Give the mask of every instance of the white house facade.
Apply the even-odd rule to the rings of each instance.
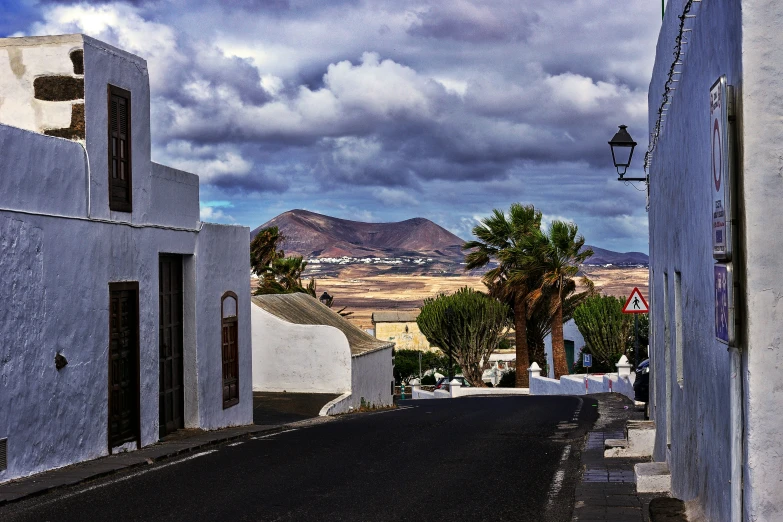
[[[252,423],[252,395],[248,228],[200,223],[198,176],[153,163],[150,158],[150,90],[145,60],[80,34],[46,37],[0,39],[0,309],[0,444],[8,457],[0,465],[0,482],[120,451],[147,446],[181,427],[213,429]]]
[[[783,325],[783,236],[777,229],[783,222],[783,158],[781,154],[783,102],[783,3],[771,1],[669,0],[658,43],[649,94],[649,133],[652,137],[649,158],[650,206],[651,402],[656,429],[653,459],[669,463],[672,493],[710,521],[783,521],[783,496],[780,490],[783,467],[782,435],[783,377],[781,370]]]

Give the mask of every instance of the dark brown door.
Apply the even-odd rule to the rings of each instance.
[[[133,441],[139,442],[139,401],[140,397],[139,378],[139,352],[138,283],[110,283],[110,335],[109,358],[109,449]]]
[[[159,259],[159,368],[159,433],[162,437],[184,426],[183,350],[183,303],[182,260],[181,256],[161,255]]]
[[[223,409],[239,404],[239,389],[238,385],[239,375],[238,346],[238,338],[237,297],[235,293],[229,291],[224,294],[221,305],[222,325],[222,355],[223,377]]]

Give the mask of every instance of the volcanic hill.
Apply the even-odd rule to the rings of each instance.
[[[463,240],[435,223],[424,218],[414,218],[399,222],[385,223],[366,223],[335,218],[304,210],[296,209],[279,215],[251,232],[251,237],[255,236],[260,229],[272,226],[277,226],[286,239],[282,246],[287,255],[292,254],[300,255],[306,258],[339,258],[345,256],[353,258],[396,258],[409,257],[446,258],[451,261],[462,262],[464,256],[461,249]]]

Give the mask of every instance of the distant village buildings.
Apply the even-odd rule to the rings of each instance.
[[[649,95],[649,195],[651,341],[651,415],[655,422],[654,460],[668,464],[672,495],[685,501],[707,521],[783,521],[781,434],[783,430],[783,375],[781,371],[783,293],[783,237],[778,228],[783,222],[783,158],[781,154],[783,101],[783,3],[747,0],[732,2],[669,0],[659,37]]]
[[[371,317],[376,338],[386,341],[391,341],[395,343],[397,350],[413,350],[428,351],[437,350],[437,348],[432,347],[424,335],[420,330],[416,321],[419,314],[419,310],[412,310],[410,311],[379,311],[373,312]]]
[[[0,271],[0,398],[0,482],[112,453],[148,446],[181,427],[211,429],[252,423],[251,325],[248,277],[249,228],[202,223],[199,219],[199,177],[150,161],[150,95],[147,65],[143,59],[81,34],[60,36],[0,39]]]

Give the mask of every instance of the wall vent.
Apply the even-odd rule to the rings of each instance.
[[[7,438],[5,439],[0,439],[0,471],[3,471],[7,469]]]

